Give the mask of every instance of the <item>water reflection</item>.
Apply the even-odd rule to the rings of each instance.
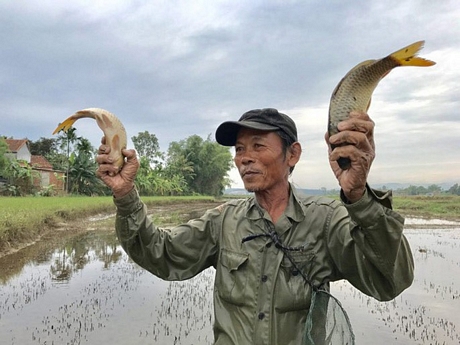
[[[108,232],[94,231],[69,238],[50,239],[39,244],[41,249],[29,248],[24,252],[0,259],[2,285],[0,295],[0,338],[2,344],[151,344],[155,342],[163,344],[212,344],[212,299],[213,271],[208,271],[190,281],[169,283],[161,281],[132,263],[122,251],[112,231]],[[55,249],[51,249],[53,242]]]
[[[458,255],[460,246],[460,226],[443,229],[443,222],[431,222],[430,228],[426,223],[424,229],[410,229],[405,232],[411,244],[416,266],[414,284],[401,295],[391,302],[380,303],[358,292],[346,282],[334,283],[333,292],[342,302],[349,315],[356,334],[357,344],[426,344],[441,345],[460,344],[460,316],[458,312],[460,305],[460,256]]]
[[[194,279],[184,282],[165,282],[144,271],[130,261],[121,249],[113,232],[98,230],[76,235],[53,236],[20,252],[0,259],[0,338],[2,344],[95,344],[212,344],[212,332],[213,312],[212,307],[213,269],[207,270]],[[426,225],[421,229],[407,229],[406,233],[413,249],[416,263],[416,276],[413,286],[392,302],[380,303],[360,293],[345,282],[334,283],[332,291],[340,300],[350,316],[358,344],[460,344],[460,317],[457,312],[460,307],[460,226],[449,224],[447,229]]]

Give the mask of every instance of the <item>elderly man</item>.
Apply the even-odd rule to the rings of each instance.
[[[246,189],[255,195],[246,199],[230,201],[205,213],[202,217],[165,231],[155,226],[147,216],[146,208],[139,198],[133,183],[138,167],[135,150],[125,150],[126,163],[120,173],[113,176],[108,175],[116,170],[108,159],[109,148],[102,144],[97,160],[99,164],[98,175],[112,189],[117,210],[116,231],[123,248],[135,262],[158,277],[168,280],[184,280],[192,277],[211,266],[215,268],[214,304],[215,314],[214,332],[216,345],[283,344],[301,344],[313,289],[328,290],[330,281],[346,279],[362,292],[382,301],[392,299],[410,285],[413,279],[413,261],[408,243],[403,234],[403,218],[391,209],[391,195],[370,189],[366,182],[370,167],[375,155],[373,137],[374,124],[366,114],[352,112],[349,119],[339,124],[339,132],[325,141],[338,147],[329,152],[329,162],[341,187],[341,202],[321,197],[301,197],[287,179],[301,156],[301,146],[297,138],[297,129],[292,119],[274,109],[257,109],[246,112],[238,121],[226,121],[217,128],[216,141],[223,145],[236,147],[234,160]],[[348,157],[352,163],[349,169],[341,170],[336,161],[340,157]]]

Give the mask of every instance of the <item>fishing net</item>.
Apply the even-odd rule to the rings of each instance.
[[[339,301],[327,291],[315,289],[312,293],[312,297],[311,304],[305,327],[304,339],[301,345],[355,345],[354,335],[350,321],[346,312]]]

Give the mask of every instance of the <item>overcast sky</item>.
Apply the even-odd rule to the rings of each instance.
[[[376,124],[375,135],[377,155],[369,178],[371,184],[394,183],[460,183],[460,1],[398,0],[237,1],[109,0],[56,1],[0,0],[0,135],[37,140],[41,137],[51,138],[57,124],[76,111],[88,107],[106,108],[122,120],[130,138],[145,129],[158,137],[162,151],[166,151],[170,142],[182,140],[194,134],[214,137],[216,127],[223,121],[238,119],[243,112],[256,108],[274,107],[291,116],[297,123],[303,155],[291,179],[302,188],[334,188],[338,186],[327,161],[327,149],[323,137],[327,127],[328,106],[332,90],[349,69],[363,60],[381,58],[415,41],[426,40],[420,56],[436,61],[436,65],[428,68],[406,67],[397,68],[381,81],[374,94],[369,113]],[[82,119],[75,123],[77,134],[86,137],[97,148],[102,134],[93,119]],[[234,170],[231,175],[236,187],[243,186]]]

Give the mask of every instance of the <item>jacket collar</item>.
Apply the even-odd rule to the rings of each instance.
[[[306,210],[305,205],[301,201],[295,188],[289,183],[290,189],[289,201],[284,213],[284,215],[294,222],[301,222],[305,218]],[[246,213],[246,217],[252,220],[256,220],[261,218],[259,212],[257,208],[260,207],[255,197],[253,195],[248,201],[248,205]]]

